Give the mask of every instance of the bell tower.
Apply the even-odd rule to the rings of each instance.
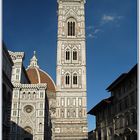
[[[87,139],[87,112],[86,108],[87,106],[86,99],[87,101],[86,84],[86,57],[85,34],[85,15],[84,8],[85,0],[58,0],[58,20],[57,55],[57,63],[56,74],[57,72],[56,81],[57,88],[56,99],[57,99],[56,106],[56,118],[54,131],[54,138],[57,140],[78,140]]]

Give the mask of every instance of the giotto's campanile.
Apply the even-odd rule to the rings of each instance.
[[[87,101],[86,85],[86,56],[85,33],[85,15],[84,8],[85,0],[58,0],[58,26],[57,49],[57,53],[56,84],[57,88],[56,99],[57,99],[56,106],[56,116],[54,132],[54,139],[59,140],[80,140],[87,139],[87,112],[86,108],[87,106],[86,99]]]

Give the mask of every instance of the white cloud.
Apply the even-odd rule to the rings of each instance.
[[[91,30],[94,29],[94,26],[87,26],[87,30]]]
[[[88,34],[88,38],[97,38],[99,32],[101,32],[101,29],[97,28],[93,30]]]
[[[115,22],[123,18],[122,16],[108,15],[103,15],[101,19],[101,24],[103,24],[112,22],[116,21]]]
[[[87,37],[90,38],[94,38],[96,37],[92,34],[94,33],[89,33]]]
[[[108,23],[106,22],[111,22],[115,20],[115,17],[107,15],[103,15],[101,20],[103,21],[101,22]]]
[[[96,34],[102,30],[100,29],[98,29],[98,28],[94,30],[94,34]]]
[[[98,37],[101,32],[104,32],[104,28],[103,28],[105,24],[112,23],[117,27],[121,26],[120,25],[119,22],[123,17],[124,16],[110,15],[104,14],[101,18],[100,22],[99,22],[98,26],[96,26],[90,25],[86,27],[88,35],[87,33],[87,37],[93,39],[94,37],[94,39]]]

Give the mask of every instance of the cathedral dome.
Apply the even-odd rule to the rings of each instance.
[[[30,80],[31,84],[46,83],[47,83],[47,90],[51,92],[56,92],[55,84],[53,80],[49,75],[49,74],[42,70],[41,70],[37,64],[37,59],[35,55],[35,51],[34,54],[34,55],[30,61],[30,65],[28,67],[26,71],[27,71],[27,74]]]

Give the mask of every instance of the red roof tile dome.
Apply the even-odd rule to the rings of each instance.
[[[51,92],[56,92],[55,84],[53,80],[49,75],[49,74],[42,70],[41,70],[37,64],[37,60],[35,55],[35,51],[34,54],[34,55],[30,61],[30,66],[29,64],[27,71],[26,69],[27,73],[27,74],[31,83],[31,84],[46,83],[47,83],[47,90]]]

